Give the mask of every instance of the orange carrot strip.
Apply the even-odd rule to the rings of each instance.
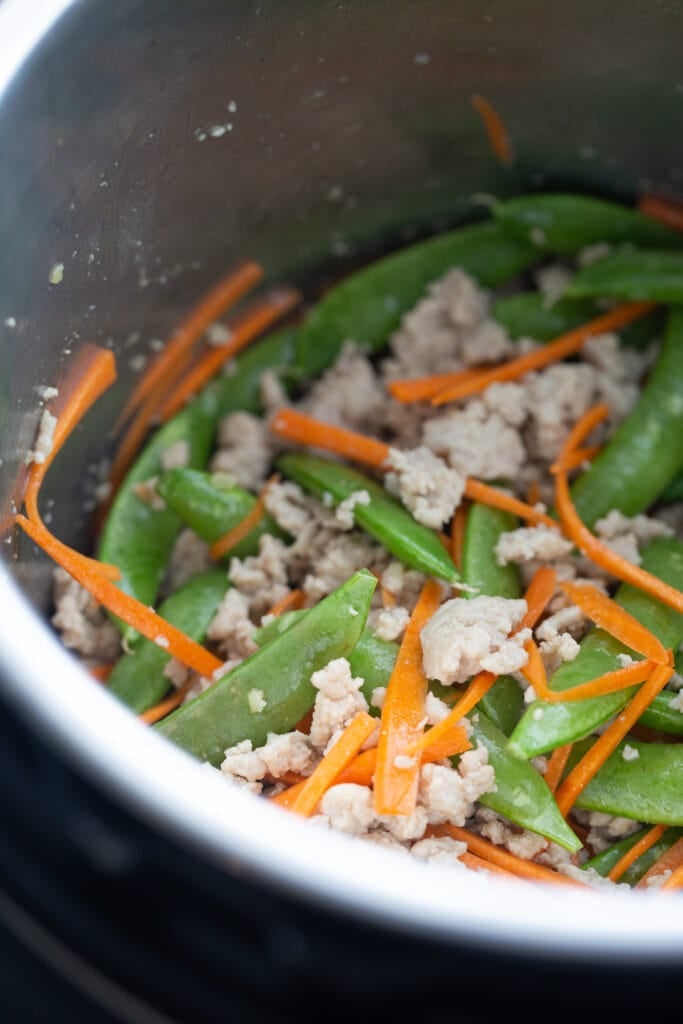
[[[649,829],[630,849],[623,854],[607,873],[607,877],[611,880],[615,882],[619,881],[631,865],[657,842],[666,830],[666,825],[658,824]]]
[[[550,702],[565,702],[582,700],[618,691],[647,680],[656,667],[657,663],[646,659],[616,670],[610,671],[589,681],[561,691],[547,690],[543,699]]]
[[[129,397],[117,421],[114,432],[118,432],[123,422],[152,395],[158,400],[159,389],[166,390],[171,383],[175,382],[191,357],[192,350],[209,326],[213,323],[231,306],[258,283],[263,276],[263,268],[254,262],[247,262],[232,271],[204,296],[177,328],[159,357],[139,380]],[[157,401],[151,407],[156,408]]]
[[[598,444],[577,448],[562,461],[558,460],[548,468],[552,475],[560,471],[568,472],[574,469],[582,467],[586,463],[591,462],[600,452],[603,446]]]
[[[301,301],[301,293],[294,289],[281,289],[265,298],[254,308],[245,312],[235,324],[230,339],[226,344],[209,349],[166,399],[160,408],[159,415],[162,422],[166,422],[172,416],[218,372],[220,368]]]
[[[657,304],[650,302],[632,302],[622,304],[547,344],[500,366],[480,372],[476,378],[459,382],[436,394],[431,401],[436,406],[467,397],[484,390],[492,384],[516,379],[532,371],[538,370],[578,352],[588,338],[620,328],[651,311]]]
[[[565,533],[584,554],[599,566],[623,581],[629,583],[670,607],[683,613],[683,593],[647,571],[623,558],[594,536],[581,520],[571,498],[567,477],[564,472],[557,472],[555,479],[555,506]]]
[[[208,547],[210,557],[215,560],[220,558],[247,537],[259,524],[266,513],[264,500],[266,491],[270,484],[278,479],[278,474],[273,474],[265,484],[255,503],[245,517],[230,530]]]
[[[540,502],[541,497],[539,481],[535,479],[530,482],[528,487],[526,500],[528,505],[533,507]]]
[[[412,748],[411,752],[431,752],[442,739],[450,733],[467,714],[491,688],[498,678],[495,674],[485,671],[477,673],[469,683],[465,691],[453,706],[447,716],[427,731],[422,734]]]
[[[422,665],[421,630],[440,605],[443,594],[442,587],[436,580],[429,578],[424,585],[405,632],[387,688],[381,718],[374,786],[374,805],[377,814],[411,814],[415,807],[419,777],[420,759],[409,752],[424,729],[424,706],[428,684]]]
[[[118,617],[152,641],[157,642],[161,641],[171,655],[204,677],[211,678],[224,664],[205,648],[171,625],[154,611],[120,589],[84,563],[83,558],[49,532],[43,524],[34,522],[21,515],[16,515],[16,522],[30,538],[61,566],[101,604]]]
[[[385,462],[389,453],[389,446],[382,442],[353,431],[328,424],[291,408],[281,408],[270,418],[269,427],[275,435],[290,441],[327,450],[356,461],[380,468]]]
[[[645,194],[637,201],[637,209],[644,214],[675,230],[683,232],[683,205],[679,202],[649,194]]]
[[[303,605],[305,598],[304,592],[300,589],[293,589],[272,606],[265,614],[271,616],[277,617],[287,611],[295,609],[300,609]]]
[[[610,411],[609,405],[605,402],[598,402],[587,409],[585,413],[581,415],[569,432],[562,445],[558,459],[561,462],[574,452],[597,426],[606,419]]]
[[[428,400],[450,385],[457,382],[476,378],[482,370],[473,368],[468,370],[452,371],[421,378],[406,378],[390,381],[387,385],[388,392],[398,401],[406,404]]]
[[[673,890],[683,888],[683,864],[680,864],[677,868],[673,869],[671,875],[663,881],[659,888],[666,890]]]
[[[558,529],[558,523],[549,516],[506,493],[497,488],[484,483],[471,477],[467,477],[464,492],[467,498],[511,513],[524,520],[533,524],[545,524]]]
[[[182,704],[184,698],[190,687],[189,681],[182,686],[175,689],[163,700],[139,715],[139,719],[149,724],[153,724],[161,720]]]
[[[508,165],[513,161],[513,153],[510,139],[502,119],[490,100],[480,94],[472,94],[471,99],[471,104],[482,120],[492,152],[501,164]]]
[[[667,652],[660,640],[648,629],[622,607],[592,584],[564,581],[559,584],[560,588],[593,622],[627,646],[641,654],[645,657],[660,664],[667,664]]]
[[[523,859],[496,845],[466,828],[446,823],[446,824],[428,828],[428,832],[433,835],[447,835],[456,840],[467,844],[469,851],[490,863],[495,864],[520,877],[536,881],[555,883],[563,885],[580,886],[584,884],[557,872],[551,868],[531,860]]]
[[[377,748],[373,747],[358,754],[339,775],[335,784],[350,783],[363,786],[372,786],[377,760]],[[464,729],[460,727],[453,730],[439,743],[422,754],[421,764],[429,763],[457,755],[472,747]],[[270,799],[281,806],[289,807],[303,784],[302,782],[288,788]]]
[[[42,463],[31,463],[23,500],[29,520],[44,527],[38,506],[39,495],[47,472],[57,454],[74,429],[97,400],[116,380],[116,366],[113,353],[109,350],[99,348],[93,345],[85,345],[71,368],[65,384],[60,387],[60,393],[55,402],[51,403],[50,412],[57,418],[51,449]],[[118,568],[74,551],[77,561],[111,581],[116,581],[122,577]]]
[[[464,539],[469,508],[469,502],[463,500],[456,510],[451,523],[451,538],[450,553],[453,561],[458,569],[462,569],[462,564]]]
[[[101,682],[106,682],[113,669],[113,664],[108,663],[94,666],[91,666],[88,670],[91,676]]]
[[[536,696],[540,699],[547,700],[552,691],[548,689],[546,671],[538,646],[532,637],[525,643],[524,648],[528,655],[528,661],[520,670],[529,683],[533,686]]]
[[[313,813],[325,793],[335,782],[341,771],[348,765],[377,727],[377,720],[362,710],[356,714],[304,783],[290,807],[293,812],[308,817]]]
[[[554,749],[549,759],[547,769],[544,776],[544,780],[552,792],[555,792],[560,781],[573,746],[573,743],[568,743]]]
[[[541,566],[535,572],[528,586],[524,596],[527,604],[527,610],[514,632],[517,632],[525,628],[534,628],[553,596],[556,588],[557,580],[556,570],[549,566]]]
[[[663,875],[668,872],[677,872],[683,865],[683,836],[674,842],[650,867],[641,877],[635,885],[635,889],[644,889],[649,887],[648,883],[653,879]]]
[[[518,879],[518,876],[497,864],[486,860],[468,852],[465,852],[459,856],[458,860],[469,869],[476,871],[503,876],[509,879]]]
[[[621,713],[616,716],[612,722],[569,773],[558,788],[556,797],[561,813],[566,817],[579,796],[654,698],[664,687],[673,673],[673,667],[669,665],[658,665],[650,677],[641,687]]]

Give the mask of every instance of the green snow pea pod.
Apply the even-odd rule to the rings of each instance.
[[[656,250],[626,250],[615,251],[580,269],[563,294],[569,298],[608,297],[625,301],[645,300],[666,303],[683,303],[683,252]]]
[[[561,298],[550,304],[542,294],[536,292],[522,292],[496,300],[493,304],[491,311],[494,319],[504,327],[512,339],[529,337],[541,342],[553,340],[570,330],[585,323],[597,315],[597,307],[593,301]]]
[[[668,486],[664,490],[660,496],[660,501],[664,504],[669,504],[683,500],[683,471],[680,471],[674,478]]]
[[[644,247],[680,248],[683,242],[679,234],[633,208],[613,201],[572,193],[548,193],[522,196],[498,202],[492,206],[492,213],[497,223],[516,239],[529,242],[542,251],[570,257],[588,246],[598,243],[621,244],[628,243]]]
[[[670,827],[663,833],[661,837],[626,870],[619,881],[632,886],[636,884],[645,873],[673,844],[683,833],[683,828]],[[644,836],[648,833],[651,827],[649,825],[612,844],[600,853],[589,859],[580,866],[584,869],[593,869],[604,878],[626,852],[627,852]]]
[[[196,698],[183,705],[154,727],[161,734],[200,759],[215,765],[221,764],[225,749],[247,738],[256,746],[265,744],[269,732],[283,733],[291,730],[314,703],[316,692],[310,677],[334,658],[347,657],[361,636],[377,581],[370,571],[359,570],[345,583],[310,609],[279,636],[238,665]]]
[[[518,567],[514,564],[500,565],[497,561],[495,554],[496,544],[502,533],[516,529],[519,525],[518,519],[509,513],[473,501],[468,511],[464,535],[461,573],[462,581],[469,586],[475,588],[479,594],[509,598],[518,598],[522,592]],[[476,597],[475,593],[464,591],[462,596],[466,598]]]
[[[677,441],[683,434],[683,308],[675,308],[670,311],[663,343],[656,363],[632,411],[614,432],[608,442],[586,471],[571,485],[572,496],[582,520],[589,526],[614,508],[630,516],[643,512],[654,503],[683,467],[683,445]]]
[[[507,751],[507,737],[487,717],[481,710],[475,709],[468,717],[472,725],[472,742],[481,743],[488,749],[488,760],[495,770],[496,790],[480,797],[480,802],[520,826],[543,836],[575,853],[581,846],[581,842],[565,821],[549,788],[536,768],[528,762],[518,760]],[[518,770],[523,765],[524,771]]]
[[[364,681],[361,690],[370,704],[374,690],[379,687],[386,687],[393,670],[398,651],[398,644],[380,639],[366,625],[360,638],[352,650],[347,656],[353,677],[361,677]],[[306,609],[285,612],[266,625],[259,628],[254,635],[255,642],[261,647],[288,629],[297,619],[306,614]],[[378,714],[378,709],[371,705],[369,713]]]
[[[683,776],[683,743],[653,743],[629,738],[621,742],[576,800],[576,806],[588,811],[596,811],[653,824],[683,826],[683,788],[680,781]],[[568,772],[595,742],[594,737],[589,737],[573,746],[567,767]]]
[[[633,686],[621,691],[583,700],[564,703],[535,700],[529,705],[510,738],[509,749],[520,758],[530,758],[584,737],[623,708],[637,688]],[[581,640],[579,653],[573,661],[564,663],[550,678],[549,685],[552,690],[561,691],[588,681],[604,673],[620,667],[618,655],[626,653],[639,657],[602,629],[594,628]],[[683,615],[627,584],[621,584],[615,595],[616,602],[656,635],[666,648],[677,649],[683,640]],[[642,565],[647,570],[675,587],[683,587],[683,543],[671,538],[656,538],[643,552]]]
[[[428,285],[452,268],[458,267],[469,273],[485,287],[493,287],[525,270],[537,259],[537,252],[527,242],[514,239],[497,224],[487,221],[447,232],[392,253],[347,277],[318,301],[300,325],[297,346],[297,366],[312,377],[332,362],[348,338],[371,350],[377,350],[386,344],[390,335],[399,325],[402,317],[422,296]]]
[[[356,524],[380,543],[399,560],[413,568],[452,583],[459,579],[458,571],[435,532],[417,522],[403,505],[373,480],[343,464],[307,455],[287,454],[278,458],[277,467],[282,473],[322,500],[328,494],[336,505],[356,492],[366,490],[370,496],[369,504],[356,504],[353,511]]]
[[[120,655],[106,684],[110,692],[137,713],[142,713],[163,699],[170,687],[170,682],[164,674],[164,670],[171,657],[164,648],[140,636],[129,654]],[[198,642],[203,642],[208,628],[229,585],[224,569],[213,569],[194,577],[165,600],[159,607],[159,615]]]
[[[208,543],[214,543],[239,523],[251,510],[256,503],[256,497],[248,491],[236,485],[224,474],[184,468],[168,470],[157,483],[157,491],[166,502],[195,533]],[[259,538],[266,533],[282,538],[286,537],[269,514],[265,514],[258,526],[242,541],[227,553],[226,557],[244,557],[258,553]]]
[[[520,719],[524,709],[524,699],[522,690],[518,682],[511,676],[503,675],[498,678],[491,688],[480,700],[478,706],[485,714],[488,719],[506,736],[510,735]]]
[[[540,342],[551,341],[591,320],[603,312],[592,299],[572,299],[562,297],[551,303],[539,292],[522,292],[494,301],[491,314],[507,331],[513,340],[528,336]],[[623,328],[618,332],[622,345],[643,350],[656,337],[660,335],[664,318],[662,310],[657,309]]]
[[[257,628],[253,635],[254,642],[261,647],[282,634],[298,619],[306,615],[307,609],[292,609],[277,616],[268,623]]]
[[[258,412],[260,408],[260,376],[268,368],[285,375],[294,355],[293,331],[285,330],[269,336],[248,350],[237,360],[235,374],[215,378],[201,393],[151,436],[119,488],[106,517],[98,547],[98,558],[118,567],[121,572],[120,588],[149,606],[154,604],[182,521],[172,508],[156,509],[141,501],[135,493],[136,484],[162,474],[162,454],[174,441],[185,440],[189,448],[187,466],[201,469],[209,458],[217,425],[221,417],[232,411],[243,410]],[[114,619],[130,643],[138,633]]]

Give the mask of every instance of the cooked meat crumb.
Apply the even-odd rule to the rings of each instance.
[[[505,674],[518,671],[529,660],[524,645],[531,635],[531,630],[524,628],[510,636],[511,632],[519,623],[528,608],[524,599],[515,600],[481,595],[471,599],[453,598],[441,605],[423,628],[421,634],[424,670],[427,677],[448,685],[465,681],[482,669],[498,674]]]
[[[385,477],[385,485],[390,492],[398,495],[403,503],[412,513],[416,520],[431,528],[438,529],[451,519],[462,498],[465,480],[459,472],[449,467],[426,446],[422,446],[405,452],[391,447],[387,461],[389,469]]]

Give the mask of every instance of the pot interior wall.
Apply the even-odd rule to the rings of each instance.
[[[87,535],[95,483],[111,444],[107,432],[140,360],[226,268],[245,257],[261,261],[269,278],[310,285],[384,249],[482,213],[472,195],[567,187],[630,199],[644,187],[675,194],[683,176],[683,135],[678,129],[683,100],[678,43],[683,34],[682,6],[613,0],[595,3],[426,0],[331,2],[168,0],[73,4],[17,76],[0,105],[0,239],[0,514],[8,512],[40,414],[40,386],[58,385],[70,360],[86,340],[112,346],[118,355],[119,381],[80,430],[45,487],[56,531],[69,542]],[[502,166],[493,155],[470,96],[478,91],[499,109],[512,139],[515,160]],[[47,564],[24,542],[12,569],[37,603],[46,602]],[[62,282],[50,285],[51,268],[63,263]],[[5,554],[17,554],[10,537]]]

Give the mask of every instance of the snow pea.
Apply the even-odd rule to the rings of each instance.
[[[371,705],[373,691],[377,688],[387,686],[395,663],[399,648],[397,643],[380,639],[366,626],[354,648],[347,657],[353,676],[363,678],[361,690],[370,705],[370,714],[378,714],[379,710]],[[254,640],[261,647],[278,636],[292,625],[297,619],[306,614],[306,610],[297,610],[284,613],[266,625],[256,630]]]
[[[510,737],[509,749],[520,758],[530,758],[583,738],[623,708],[638,687],[633,686],[621,691],[579,701],[553,703],[537,700],[530,704]],[[552,690],[560,691],[590,680],[620,666],[618,655],[625,653],[639,657],[602,629],[594,628],[581,640],[579,653],[573,661],[564,663],[550,678],[549,685]],[[615,600],[659,638],[666,648],[677,649],[683,640],[683,615],[627,584],[621,584],[615,595]],[[683,587],[683,543],[671,538],[657,538],[643,551],[642,566],[675,587]],[[651,711],[649,723],[654,719]]]
[[[357,504],[353,511],[356,524],[380,543],[399,560],[413,568],[453,583],[459,579],[459,573],[435,532],[416,521],[402,504],[372,479],[341,463],[302,454],[287,454],[277,459],[277,469],[323,501],[327,495],[336,504],[358,491],[367,490],[371,499],[368,505]]]
[[[663,833],[661,837],[626,870],[619,881],[633,886],[658,859],[683,833],[683,829],[675,827],[670,827]],[[628,851],[644,836],[648,833],[651,827],[649,825],[612,844],[603,851],[589,859],[581,865],[583,869],[593,869],[605,877],[621,858]]]
[[[550,341],[596,317],[601,311],[597,303],[590,299],[559,298],[550,304],[540,292],[526,291],[499,299],[492,304],[492,315],[507,331],[513,341],[526,336],[540,342]],[[620,342],[624,346],[641,350],[647,347],[654,338],[660,335],[664,319],[662,310],[656,309],[652,313],[640,318],[619,331]]]
[[[120,588],[148,605],[153,605],[166,570],[172,547],[183,522],[172,508],[156,509],[140,500],[135,493],[136,484],[162,474],[162,454],[174,441],[185,440],[189,447],[188,467],[202,468],[209,458],[218,421],[229,412],[239,410],[258,412],[260,408],[260,376],[268,367],[285,376],[294,357],[293,330],[284,330],[269,336],[249,349],[237,360],[235,373],[217,377],[201,393],[151,436],[119,488],[106,517],[98,546],[98,558],[117,566],[121,572]],[[114,619],[130,643],[138,633]]]
[[[164,648],[140,636],[129,654],[123,654],[117,661],[107,682],[107,687],[112,694],[137,713],[142,713],[162,699],[170,688],[170,682],[163,672],[171,657]],[[202,643],[208,628],[229,585],[225,571],[221,569],[213,569],[194,577],[165,600],[159,607],[160,616],[195,640]]]
[[[530,242],[542,251],[570,257],[588,246],[598,243],[620,244],[627,243],[644,247],[681,248],[683,240],[678,233],[630,207],[611,200],[571,193],[547,193],[526,195],[497,202],[492,207],[493,217],[514,239]]]
[[[394,252],[355,272],[333,288],[316,303],[300,325],[297,346],[297,364],[307,375],[315,375],[332,362],[348,338],[373,352],[386,344],[392,331],[398,327],[402,317],[423,295],[428,285],[454,267],[459,267],[473,276],[485,287],[495,287],[531,266],[537,260],[537,252],[527,241],[512,238],[507,230],[489,220],[453,230]]]
[[[491,688],[479,701],[479,707],[498,730],[506,736],[510,735],[522,715],[524,708],[524,702],[522,690],[519,683],[512,676],[504,675],[498,678]]]
[[[509,513],[473,501],[468,511],[463,544],[461,575],[463,582],[481,594],[509,598],[518,598],[522,592],[518,566],[513,564],[499,565],[495,555],[495,547],[501,534],[516,529],[519,525],[518,519]],[[473,592],[463,591],[463,596],[468,599],[477,595]]]
[[[597,307],[593,301],[561,298],[552,303],[548,303],[547,299],[538,292],[527,291],[495,300],[491,309],[493,318],[504,327],[513,340],[525,337],[532,338],[540,342],[549,341],[586,322],[597,315]]]
[[[184,468],[177,468],[168,471],[161,477],[157,485],[158,492],[167,503],[196,534],[209,543],[216,541],[234,527],[251,511],[257,500],[253,494],[231,482],[224,474]],[[258,525],[244,540],[226,553],[226,559],[234,556],[242,558],[257,553],[260,536],[267,533],[284,539],[286,535],[279,528],[270,515],[266,514]]]
[[[595,297],[608,297],[625,301],[646,300],[667,303],[679,303],[683,301],[683,253],[663,250],[626,249],[615,251],[580,269],[565,291],[565,296],[574,298]]]
[[[483,711],[475,709],[468,717],[472,725],[471,742],[483,744],[488,751],[489,762],[495,770],[496,790],[480,797],[480,802],[521,827],[543,836],[575,853],[581,846],[581,842],[568,825],[560,812],[554,797],[544,779],[531,763],[513,758],[507,748],[507,737],[491,722]],[[521,765],[526,770],[519,772]]]
[[[631,517],[648,509],[683,468],[683,446],[678,440],[683,434],[683,307],[669,311],[663,343],[655,365],[632,411],[614,432],[589,469],[572,484],[572,496],[581,518],[589,526],[614,508]]]
[[[225,749],[247,739],[257,746],[265,744],[269,732],[282,733],[289,732],[312,706],[317,692],[311,682],[311,676],[334,659],[348,656],[362,634],[377,581],[373,573],[360,569],[341,586],[310,609],[281,634],[227,673],[200,695],[182,706],[154,726],[158,732],[196,757],[217,766],[222,762]]]
[[[644,742],[630,737],[621,742],[576,800],[576,806],[588,811],[596,811],[653,824],[683,826],[683,788],[680,781],[683,776],[683,744],[673,743]],[[568,772],[593,744],[594,738],[590,737],[574,745],[567,766]],[[630,748],[630,756],[624,757],[626,747]]]
[[[683,501],[683,471],[680,471],[674,478],[668,486],[664,490],[660,496],[660,501],[664,504],[668,504],[676,502]]]

